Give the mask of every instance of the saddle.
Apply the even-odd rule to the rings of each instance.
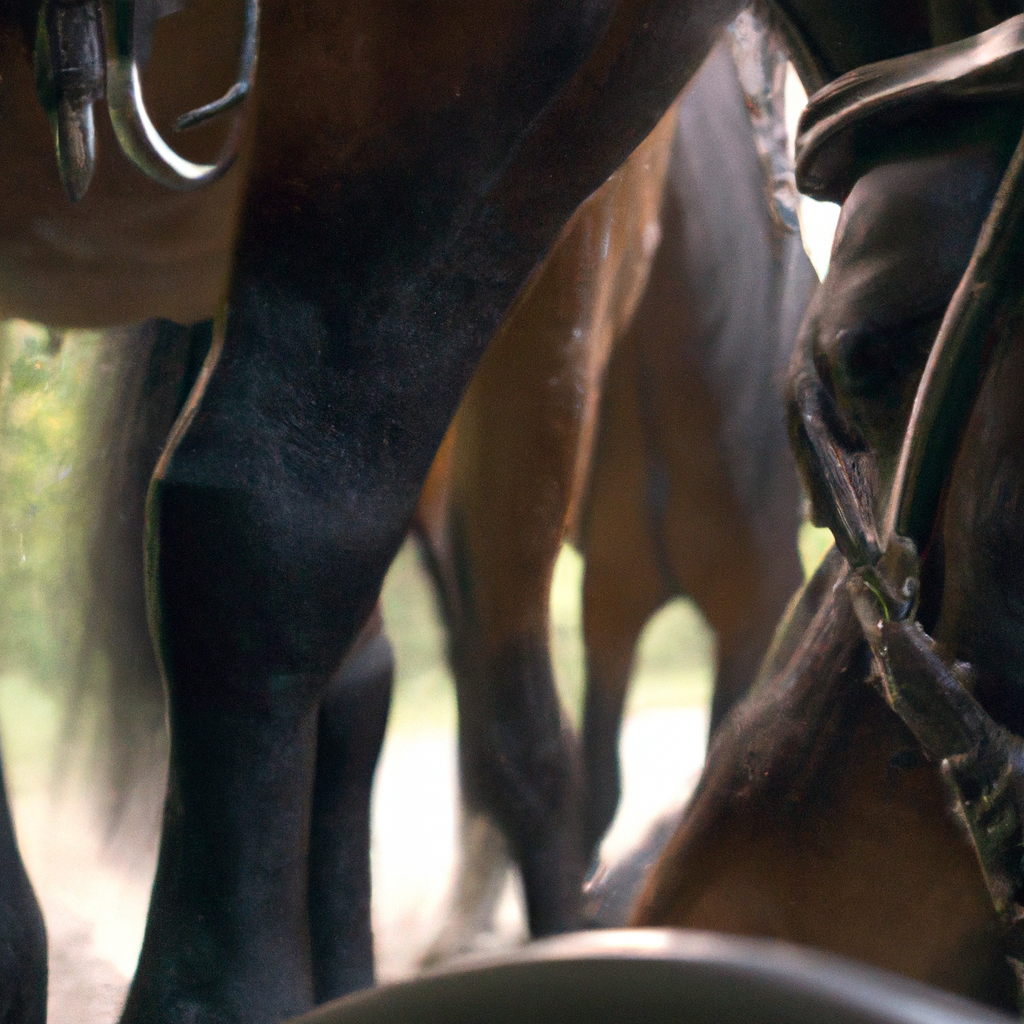
[[[1003,100],[1024,102],[1024,15],[1015,16],[980,34],[954,43],[857,68],[813,94],[800,120],[796,145],[796,173],[799,190],[816,199],[843,203],[863,171],[864,157],[877,150],[880,142],[895,131],[955,106]]]

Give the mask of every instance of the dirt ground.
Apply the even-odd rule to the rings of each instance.
[[[24,856],[44,908],[50,939],[50,1024],[111,1024],[117,1017],[140,944],[153,865],[151,856],[130,868],[105,861],[85,802],[68,797],[58,806],[42,791],[16,796],[15,813]],[[457,819],[454,740],[450,731],[433,728],[419,732],[400,730],[387,741],[377,780],[373,833],[374,921],[380,979],[386,981],[411,974],[443,919],[454,860]],[[704,753],[705,715],[697,708],[678,708],[637,713],[628,721],[623,742],[626,775],[623,808],[605,845],[606,858],[617,859],[663,810],[679,805],[694,781]],[[522,941],[525,933],[516,887],[510,881],[498,914],[496,931],[484,940],[492,948]]]

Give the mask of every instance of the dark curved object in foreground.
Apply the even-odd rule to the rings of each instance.
[[[455,1024],[516,1022],[572,1024],[617,1024],[621,1022],[711,1024],[842,1024],[1009,1024],[1011,1017],[892,974],[809,949],[766,940],[742,939],[700,931],[638,929],[574,934],[534,943],[501,960],[473,958],[457,968],[349,996],[294,1020],[293,1024]]]

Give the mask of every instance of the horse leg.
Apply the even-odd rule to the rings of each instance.
[[[384,736],[394,673],[393,652],[377,608],[334,678],[320,708],[317,735],[317,755],[309,849],[309,903],[314,991],[318,1003],[373,984],[373,949],[370,910],[370,860],[369,855],[371,787]]]
[[[600,426],[581,529],[580,548],[586,562],[583,583],[583,633],[586,655],[586,673],[582,741],[587,786],[584,831],[588,860],[592,860],[615,815],[621,794],[619,737],[636,644],[647,620],[671,595],[660,570],[649,511],[648,481],[644,465],[644,445],[635,390],[636,348],[629,335],[619,345],[609,366],[602,403]]]
[[[491,817],[482,813],[473,813],[464,804],[461,809],[459,825],[459,859],[450,902],[443,925],[421,958],[420,965],[425,968],[441,964],[473,950],[476,937],[493,930],[496,915],[513,862],[504,834]]]
[[[144,944],[122,1019],[267,1022],[295,1015],[314,1005],[308,897],[308,850],[319,714],[333,676],[357,630],[372,610],[383,574],[400,539],[408,512],[399,510],[399,524],[379,512],[393,507],[376,492],[359,512],[322,482],[339,460],[337,441],[314,414],[320,375],[305,351],[281,351],[273,342],[290,330],[315,346],[321,338],[284,303],[243,295],[235,303],[226,342],[216,341],[156,472],[150,499],[150,598],[168,690],[171,748],[162,840]],[[287,409],[258,392],[266,365],[280,382],[292,375]],[[297,445],[320,462],[312,475],[292,459]],[[352,541],[362,523],[382,523],[383,532],[364,534],[355,554]],[[270,310],[281,317],[268,326]]]
[[[267,14],[261,43],[258,130],[222,345],[215,345],[155,473],[149,504],[150,608],[168,691],[171,748],[163,833],[144,943],[123,1024],[153,1019],[262,1024],[302,1012],[314,1003],[308,906],[308,844],[320,706],[343,656],[376,604],[385,572],[408,529],[418,491],[487,342],[578,203],[604,181],[661,116],[736,5],[730,0],[699,6],[629,1],[604,8],[610,22],[570,18],[560,9],[513,4],[506,18],[484,19],[467,35],[461,9],[435,7],[416,20],[413,58],[405,9],[378,4],[354,12],[316,4],[296,19],[281,4]],[[358,30],[368,42],[365,65],[340,44]],[[486,70],[461,71],[488,39]],[[326,89],[309,89],[310,54]],[[393,94],[361,89],[370,83],[399,83]],[[455,99],[436,108],[437,88],[452,88]],[[358,93],[362,106],[338,102]]]
[[[578,772],[574,740],[566,725],[554,681],[548,644],[548,605],[551,576],[565,528],[580,437],[589,403],[574,402],[575,393],[593,394],[592,367],[577,364],[577,351],[562,344],[562,326],[544,323],[555,286],[547,277],[554,272],[550,263],[486,353],[456,420],[443,545],[430,544],[431,532],[423,532],[442,592],[459,707],[460,778],[465,818],[471,823],[490,818],[505,835],[512,855],[522,871],[530,928],[535,935],[565,930],[575,925],[583,873],[578,830]],[[485,882],[480,895],[493,888]]]
[[[667,115],[621,169],[580,208],[492,341],[460,409],[443,462],[450,479],[445,487],[428,486],[422,512],[426,517],[444,491],[444,528],[422,528],[444,597],[460,711],[460,767],[467,816],[490,815],[499,824],[522,871],[531,931],[535,935],[563,930],[577,923],[583,870],[579,769],[574,739],[566,726],[554,682],[548,643],[550,587],[554,563],[580,498],[596,427],[599,387],[614,339],[631,316],[644,285],[657,238],[657,217],[674,126],[674,112]]]
[[[156,470],[149,506],[150,605],[167,683],[171,747],[163,832],[145,941],[122,1021],[133,1024],[159,1014],[168,1020],[270,1022],[300,1013],[314,1004],[317,984],[325,992],[368,975],[365,931],[355,937],[341,968],[326,964],[327,953],[313,951],[310,917],[310,829],[330,830],[329,801],[313,802],[319,727],[328,743],[321,767],[325,780],[339,756],[331,734],[344,734],[343,714],[359,713],[378,736],[384,710],[382,673],[374,673],[364,703],[342,687],[330,698],[333,678],[353,638],[374,607],[386,570],[406,531],[417,492],[459,393],[458,368],[440,351],[421,402],[391,403],[404,442],[381,451],[376,420],[338,411],[365,408],[388,373],[327,364],[330,330],[305,302],[289,300],[269,285],[239,286],[223,340],[216,341]],[[363,736],[366,746],[350,767],[367,782],[379,738]],[[364,856],[354,834],[340,844],[351,857]],[[343,914],[344,893],[331,914]],[[313,892],[328,883],[316,877]]]
[[[19,853],[3,775],[0,768],[0,891],[3,895],[0,904],[0,1024],[45,1024],[47,997],[47,942],[43,917]]]
[[[477,935],[491,930],[510,867],[514,866],[504,833],[489,814],[472,812],[463,801],[460,811],[457,866],[444,923],[421,958],[421,966],[428,967],[443,963],[472,949]],[[459,594],[447,527],[447,510],[451,498],[452,462],[459,418],[458,414],[435,458],[429,475],[420,494],[413,525],[420,549],[442,605],[442,613],[446,623],[453,624],[458,618]]]

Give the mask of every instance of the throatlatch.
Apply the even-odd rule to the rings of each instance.
[[[85,195],[94,172],[96,156],[93,105],[105,96],[114,132],[124,153],[137,168],[152,179],[174,190],[191,190],[218,179],[230,168],[241,146],[245,118],[237,115],[214,164],[199,164],[183,158],[168,145],[152,123],[143,98],[139,67],[148,48],[153,18],[140,18],[139,0],[44,0],[40,11],[35,50],[35,73],[38,96],[52,124],[60,177],[72,202]],[[259,0],[246,0],[237,82],[222,97],[177,119],[176,130],[183,130],[202,123],[240,104],[251,91],[257,63]]]

